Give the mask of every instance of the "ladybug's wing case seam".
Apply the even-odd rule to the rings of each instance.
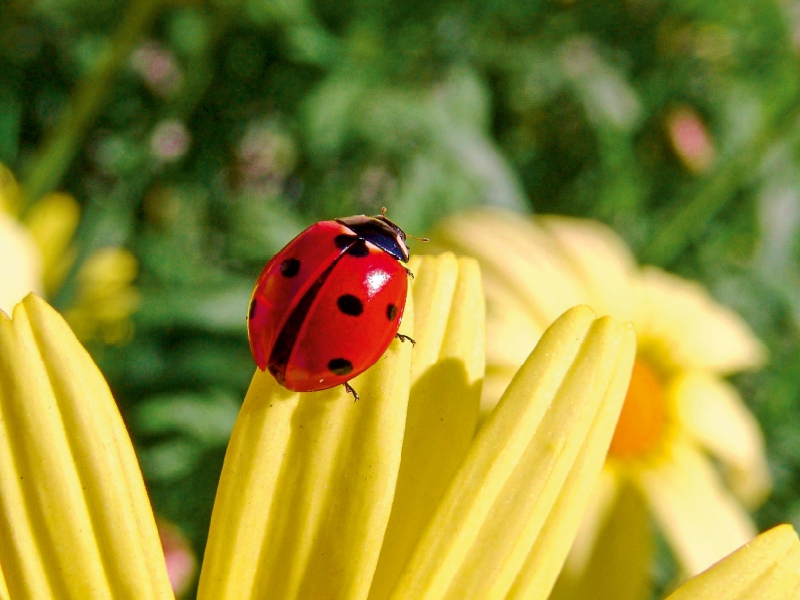
[[[300,299],[283,322],[279,333],[270,352],[268,366],[270,371],[283,386],[285,384],[284,377],[286,367],[300,328],[321,288],[341,257],[340,254],[316,279],[305,291]]]

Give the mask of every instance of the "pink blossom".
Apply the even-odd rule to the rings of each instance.
[[[681,106],[671,111],[667,117],[667,131],[674,150],[681,161],[687,168],[696,173],[701,173],[707,170],[712,165],[715,155],[715,148],[707,127],[702,119],[695,110],[687,106]]]
[[[173,53],[157,41],[147,41],[134,51],[131,57],[131,68],[143,78],[147,86],[156,94],[163,97],[169,96],[178,90],[183,82],[183,74]]]
[[[165,162],[174,162],[186,154],[191,142],[191,134],[183,123],[176,119],[170,119],[162,121],[156,125],[151,135],[150,140],[151,151],[154,156]]]

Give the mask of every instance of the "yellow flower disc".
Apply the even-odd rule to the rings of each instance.
[[[609,455],[622,459],[636,458],[645,456],[655,448],[661,439],[666,423],[666,407],[662,380],[653,367],[641,358],[637,358],[634,364],[631,380],[620,416],[609,450]]]

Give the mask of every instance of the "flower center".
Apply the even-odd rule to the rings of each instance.
[[[609,449],[609,455],[622,459],[640,458],[650,452],[656,446],[660,439],[666,424],[666,407],[662,381],[655,369],[647,362],[637,357],[634,364],[630,384]]]

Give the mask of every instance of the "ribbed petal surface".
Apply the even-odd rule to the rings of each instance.
[[[400,470],[392,512],[370,595],[371,600],[383,599],[387,597],[450,480],[466,454],[476,428],[485,360],[484,303],[479,269],[476,261],[445,253],[438,256],[415,257],[408,266],[416,275],[413,284],[416,344],[412,360],[412,386]]]
[[[632,328],[622,326],[618,333],[629,338],[619,342],[622,353],[613,367],[612,378],[605,390],[605,394],[586,435],[585,441],[579,450],[546,520],[507,598],[525,600],[532,598],[547,598],[547,593],[553,586],[579,529],[582,517],[586,510],[603,465],[621,406],[620,398],[624,397],[630,378],[632,358],[635,351],[635,340]],[[573,435],[565,423],[561,423],[561,435]],[[583,390],[583,394],[594,394],[598,391]]]
[[[317,393],[293,393],[278,385],[268,373],[257,371],[250,386],[228,446],[213,513],[198,594],[201,600],[243,600],[252,598],[324,600],[367,597],[389,517],[400,461],[409,395],[412,344],[395,340],[382,358],[372,368],[350,382],[361,396],[357,402],[340,387]],[[412,297],[408,298],[401,332],[414,337]]]
[[[125,428],[104,378],[61,317],[42,300],[30,294],[15,310],[12,321],[0,312],[0,565],[10,597],[16,600],[116,598],[120,599],[173,598],[154,521],[136,459]]]
[[[486,599],[511,597],[546,598],[574,535],[578,519],[599,474],[628,383],[635,351],[635,337],[631,326],[615,324],[610,318],[596,319],[590,309],[581,306],[568,311],[549,328],[479,432],[420,540],[391,597],[395,599],[481,598]]]
[[[686,583],[666,600],[794,600],[800,597],[800,542],[796,533],[790,525],[781,525],[762,534],[743,547]]]

